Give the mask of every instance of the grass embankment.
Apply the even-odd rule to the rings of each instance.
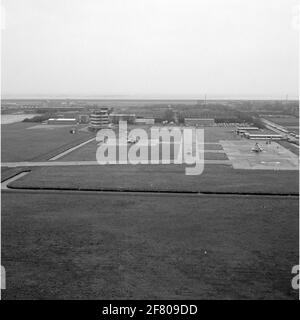
[[[298,263],[298,199],[273,197],[185,196],[160,196],[83,194],[53,193],[3,193],[2,198],[2,263],[7,269],[7,289],[2,292],[2,299],[210,299],[298,299],[298,292],[291,287],[291,268]]]
[[[36,168],[29,175],[11,183],[10,186],[18,188],[58,188],[108,190],[157,191],[196,192],[253,193],[290,194],[299,194],[298,171],[245,170],[236,170],[229,166],[221,165],[205,165],[204,171],[201,175],[189,176],[185,175],[185,165],[112,165],[106,166],[96,165],[91,166],[50,167]]]

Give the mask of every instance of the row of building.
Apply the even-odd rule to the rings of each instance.
[[[259,130],[259,128],[257,127],[250,127],[246,126],[248,127],[239,127],[236,129],[236,133],[239,135],[248,139],[255,140],[283,140],[284,138],[284,136],[280,134],[271,133],[267,132],[257,133]]]
[[[125,121],[130,124],[137,124],[154,125],[156,119],[152,118],[136,118],[135,114],[119,114],[113,113],[109,114],[108,112],[108,108],[101,108],[100,110],[96,111],[90,115],[90,127],[89,125],[90,130],[95,131],[104,128],[108,127],[110,123],[117,124],[121,121]]]
[[[91,131],[95,131],[103,128],[107,128],[111,124],[117,124],[121,121],[125,121],[130,124],[151,125],[155,124],[155,118],[137,118],[135,114],[109,113],[109,109],[103,107],[89,115],[85,114],[80,114],[76,117],[72,118],[52,118],[48,120],[48,124],[64,124],[62,125],[70,124],[74,125],[78,123],[85,124],[89,123],[89,127]],[[215,124],[214,119],[188,118],[184,118],[185,125],[190,126],[214,126]]]
[[[90,131],[95,131],[103,128],[107,128],[111,123],[117,124],[121,121],[126,121],[130,124],[137,124],[154,125],[156,119],[152,118],[136,118],[136,114],[125,114],[109,113],[109,109],[103,107],[96,111],[95,111],[89,115],[87,114],[78,114],[77,116],[65,118],[61,116],[56,118],[52,118],[48,119],[47,123],[51,125],[74,125],[79,124],[89,124]]]

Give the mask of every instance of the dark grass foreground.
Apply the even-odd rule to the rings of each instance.
[[[237,196],[171,196],[100,194],[2,192],[2,262],[7,272],[7,289],[2,294],[3,299],[138,299],[227,299],[231,298],[248,299],[298,299],[298,292],[291,289],[292,266],[298,263],[298,198],[283,197]]]

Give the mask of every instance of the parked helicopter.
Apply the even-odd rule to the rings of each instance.
[[[255,146],[250,150],[253,152],[259,153],[262,152],[264,149],[256,142]]]

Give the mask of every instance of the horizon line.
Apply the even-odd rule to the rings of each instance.
[[[263,95],[255,94],[251,95],[247,94],[243,95],[228,95],[216,94],[184,95],[162,95],[158,94],[144,95],[126,95],[124,94],[100,95],[47,95],[40,94],[42,95],[1,95],[1,100],[26,100],[30,99],[37,100],[99,100],[209,100],[274,100],[299,100],[299,95]]]

